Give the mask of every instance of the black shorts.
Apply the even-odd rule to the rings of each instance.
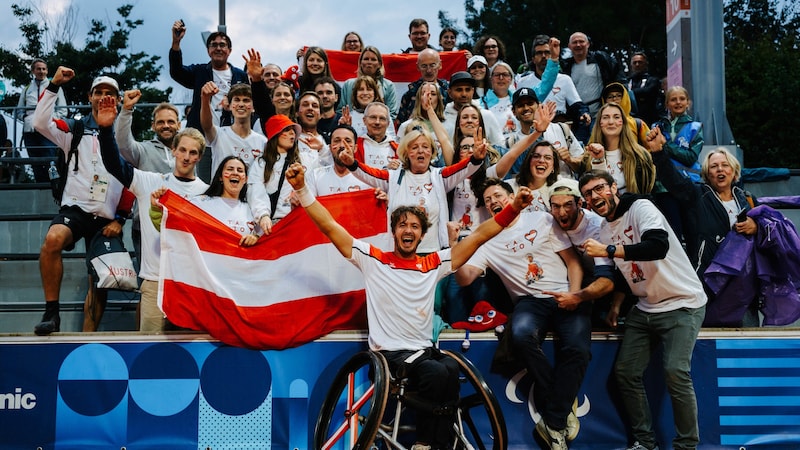
[[[73,242],[66,246],[64,250],[69,251],[73,250],[77,242],[82,238],[87,241],[87,245],[96,234],[112,220],[105,218],[83,211],[79,206],[62,206],[58,213],[51,222],[50,226],[58,224],[67,226],[71,231],[73,238]]]

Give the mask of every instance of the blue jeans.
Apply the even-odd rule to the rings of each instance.
[[[511,332],[512,346],[523,362],[528,372],[534,379],[534,399],[537,409],[548,426],[560,430],[566,428],[566,420],[582,382],[591,357],[591,303],[585,302],[581,304],[573,311],[558,308],[557,302],[552,298],[521,297],[515,307],[511,319]],[[555,333],[555,366],[551,365],[541,348],[548,329]]]
[[[615,372],[627,414],[631,423],[634,439],[651,449],[657,444],[652,422],[652,417],[643,382],[643,374],[649,362],[655,343],[663,346],[663,361],[665,381],[671,399],[676,433],[673,443],[674,449],[695,449],[699,441],[697,405],[691,374],[691,358],[696,340],[705,315],[705,306],[694,309],[685,308],[662,313],[646,313],[636,307],[631,308],[626,320],[624,338],[616,361]]]

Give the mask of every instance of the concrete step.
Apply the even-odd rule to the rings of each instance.
[[[109,303],[100,323],[98,331],[136,331],[137,325],[135,307],[126,306],[122,308]],[[3,311],[0,317],[0,333],[33,333],[33,328],[42,319],[43,307],[41,311]],[[61,323],[61,332],[81,332],[83,325],[83,310],[66,310],[62,308],[60,313]]]

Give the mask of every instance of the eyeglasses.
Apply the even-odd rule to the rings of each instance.
[[[532,160],[536,160],[553,161],[553,156],[551,155],[545,154],[533,153],[531,158]]]
[[[460,151],[473,151],[474,149],[474,144],[464,144],[459,147]]]
[[[228,48],[228,44],[225,42],[211,42],[208,47],[211,48],[218,48],[223,49]]]
[[[494,73],[493,72],[492,77],[497,78],[511,78],[511,75],[508,73]]]
[[[410,33],[413,36],[425,36],[429,34],[426,32],[418,31]]]
[[[345,42],[348,44],[355,44],[359,43],[359,40],[355,39],[353,40],[346,40]]]
[[[589,199],[593,198],[592,197],[592,193],[599,194],[597,195],[601,195],[605,192],[606,188],[610,185],[607,183],[600,183],[592,188],[583,192],[582,194],[584,198]]]
[[[433,70],[437,68],[439,64],[438,61],[437,63],[427,64],[419,64],[418,67],[423,70],[427,71],[428,70]]]
[[[376,120],[380,122],[388,122],[388,118],[385,116],[371,115],[366,116],[367,121],[368,120]]]
[[[610,93],[606,98],[607,101],[617,101],[622,99],[623,98],[623,94],[621,93]]]
[[[498,45],[486,45],[485,44],[484,49],[494,49],[498,48]]]
[[[551,54],[550,50],[540,50],[542,51],[537,51],[533,54],[536,56],[550,56]]]

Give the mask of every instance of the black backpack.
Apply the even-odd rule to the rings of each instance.
[[[56,174],[52,173],[52,168],[51,166],[50,180],[52,193],[55,203],[60,205],[62,198],[68,174],[67,173],[69,164],[74,157],[73,171],[78,172],[78,147],[83,136],[84,132],[84,125],[83,120],[65,119],[73,135],[69,151],[66,157],[63,151],[58,151],[55,166]]]

